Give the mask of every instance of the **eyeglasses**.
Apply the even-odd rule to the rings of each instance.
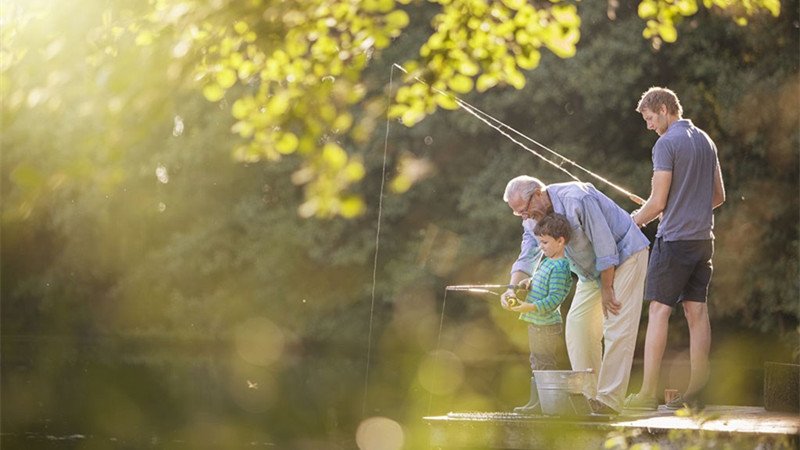
[[[520,211],[515,210],[514,213],[517,216],[522,216],[525,214],[527,214],[530,208],[532,200],[534,196],[537,191],[534,191],[529,197],[526,204],[525,208]]]

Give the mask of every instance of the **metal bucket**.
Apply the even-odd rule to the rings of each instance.
[[[591,408],[583,393],[593,391],[592,387],[596,383],[595,376],[592,369],[581,371],[553,370],[533,371],[540,403],[543,414],[558,416],[581,416],[591,414]]]

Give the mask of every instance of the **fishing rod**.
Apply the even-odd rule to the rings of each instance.
[[[490,284],[486,284],[482,285],[456,285],[446,286],[446,290],[453,291],[464,291],[480,293],[488,293],[500,296],[500,293],[490,290],[493,289],[504,289],[523,290],[527,290],[524,285],[507,284],[503,285],[498,284],[494,285]]]
[[[544,161],[576,181],[580,182],[581,180],[566,169],[561,166],[565,163],[570,164],[627,196],[633,202],[643,206],[645,199],[614,183],[604,177],[589,170],[583,167],[571,159],[567,158],[515,129],[456,96],[441,90],[430,85],[418,77],[414,76],[415,80],[429,87],[434,91],[453,100],[458,106],[501,134],[525,150]],[[551,160],[520,142],[501,128],[501,126],[517,135],[522,137],[550,153],[561,159],[561,163],[557,163]],[[399,69],[408,75],[409,73],[406,69],[394,62],[393,66]],[[488,119],[498,124],[491,123]]]
[[[530,283],[537,272],[544,255],[544,252],[540,252],[536,264],[535,262],[533,273],[527,281],[517,284],[503,284],[463,285],[456,285],[446,286],[446,291],[464,291],[478,293],[492,294],[498,296],[503,295],[490,289],[513,289],[516,297],[508,297],[506,300],[510,307],[521,305],[521,300],[516,295],[516,291],[530,291]]]
[[[480,285],[456,285],[446,286],[446,291],[463,291],[482,294],[491,294],[496,296],[500,296],[503,294],[492,290],[493,289],[513,289],[516,296],[516,291],[525,291],[529,290],[528,285],[524,283],[516,285],[517,284],[494,285],[490,284]],[[516,297],[507,297],[507,303],[511,306],[517,306],[522,302]]]

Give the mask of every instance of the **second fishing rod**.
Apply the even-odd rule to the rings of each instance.
[[[531,280],[538,270],[545,252],[541,252],[534,267],[531,277],[517,284],[493,284],[471,285],[454,285],[446,286],[446,291],[463,291],[484,294],[490,294],[501,297],[503,293],[494,291],[494,289],[512,289],[515,295],[506,297],[506,301],[509,307],[519,306],[524,300],[531,287]]]

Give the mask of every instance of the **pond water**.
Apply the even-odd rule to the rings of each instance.
[[[207,446],[222,448],[236,447],[297,448],[354,448],[355,430],[360,419],[360,384],[363,368],[358,361],[332,360],[312,356],[284,361],[280,366],[264,367],[244,363],[230,354],[225,343],[193,346],[171,345],[148,345],[111,351],[96,342],[68,342],[40,339],[24,342],[10,338],[3,341],[1,441],[3,448],[193,448]],[[44,350],[49,346],[61,349],[55,352]]]
[[[379,352],[372,359],[368,403],[364,397],[365,360],[350,349],[328,349],[317,354],[288,352],[276,364],[261,366],[242,362],[225,342],[202,342],[44,338],[2,337],[0,443],[3,449],[200,448],[275,448],[296,450],[357,448],[357,430],[368,418],[385,417],[393,419],[381,429],[397,432],[396,445],[382,448],[427,448],[428,430],[420,417],[464,410],[507,411],[527,400],[528,378],[523,355],[502,355],[464,365],[464,388],[434,399],[414,380],[420,355]],[[763,360],[778,350],[751,338],[730,341],[721,335],[713,354],[711,404],[762,405]],[[678,349],[665,354],[664,377],[679,385],[687,369],[688,352]],[[635,360],[630,389],[638,388],[641,381],[641,360]]]

